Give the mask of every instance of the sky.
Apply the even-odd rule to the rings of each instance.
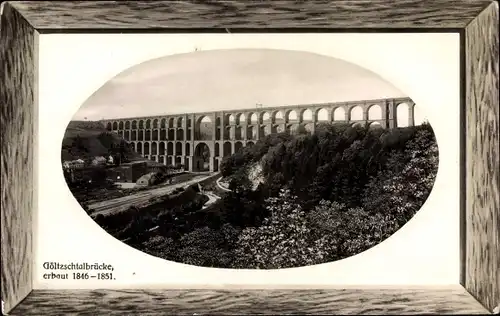
[[[263,49],[232,49],[225,50],[202,51],[168,56],[144,62],[126,70],[109,81],[94,93],[82,106],[74,117],[73,120],[93,120],[226,110],[255,108],[257,104],[269,106],[350,101],[369,99],[407,97],[403,93],[371,71],[339,59],[306,52]]]

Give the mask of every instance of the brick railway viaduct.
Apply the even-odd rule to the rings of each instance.
[[[190,172],[207,171],[218,171],[222,158],[236,152],[244,146],[250,146],[264,136],[285,131],[294,132],[300,125],[313,134],[317,124],[341,122],[356,125],[368,124],[372,127],[391,128],[398,128],[398,115],[408,123],[404,126],[414,126],[414,111],[415,103],[409,98],[390,98],[373,100],[283,106],[277,107],[258,107],[251,109],[228,110],[211,112],[178,114],[105,120],[101,121],[108,130],[116,133],[129,142],[132,148],[144,157],[168,165],[183,164]]]

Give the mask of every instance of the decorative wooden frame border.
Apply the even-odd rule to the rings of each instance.
[[[218,2],[190,1],[179,2],[159,1],[152,2],[84,1],[18,1],[2,3],[0,31],[0,84],[2,157],[1,172],[1,294],[5,310],[13,315],[73,315],[130,313],[139,314],[235,313],[254,314],[334,314],[482,313],[497,312],[500,307],[500,154],[498,144],[500,139],[498,5],[495,1],[413,0],[394,1],[390,0],[360,1],[328,1],[290,2],[279,0],[265,4],[273,7],[273,13],[264,14],[255,9],[260,4],[243,0]],[[33,290],[33,226],[36,201],[35,133],[37,126],[37,42],[39,33],[56,32],[142,32],[162,30],[168,32],[182,30],[193,32],[194,28],[210,28],[214,31],[243,31],[242,27],[256,31],[267,31],[272,28],[327,28],[335,32],[353,31],[358,32],[388,31],[409,32],[460,32],[463,83],[462,88],[461,180],[462,250],[461,262],[463,271],[460,284],[444,288],[292,290],[126,290]],[[300,20],[292,18],[294,14],[313,17]]]

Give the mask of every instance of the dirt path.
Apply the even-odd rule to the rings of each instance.
[[[232,191],[228,189],[221,185],[220,180],[224,177],[221,177],[216,180],[216,185],[222,190],[227,192],[231,192]]]
[[[217,201],[218,200],[222,198],[218,196],[212,192],[211,192],[208,191],[203,193],[209,198],[209,202],[208,200],[203,206],[202,209],[204,209],[206,208]]]

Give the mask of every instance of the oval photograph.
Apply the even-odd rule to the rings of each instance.
[[[433,129],[413,100],[376,74],[343,60],[307,52],[261,49],[236,49],[230,50],[197,51],[150,60],[128,69],[106,83],[84,103],[67,127],[62,146],[62,168],[70,191],[90,217],[111,236],[145,253],[171,261],[205,267],[245,269],[275,269],[305,266],[331,262],[358,254],[384,241],[409,221],[424,204],[433,187],[438,165],[438,149]]]

